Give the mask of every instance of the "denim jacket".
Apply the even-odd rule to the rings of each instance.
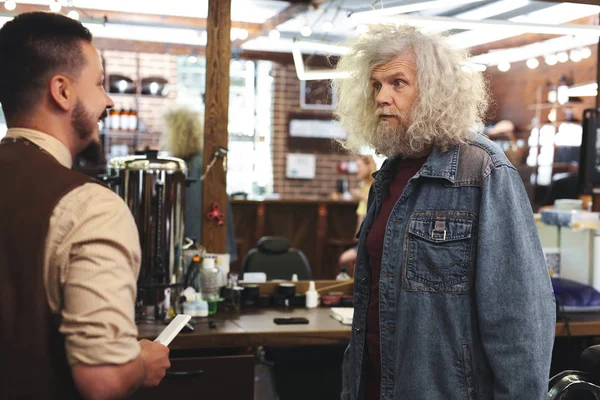
[[[380,277],[381,400],[546,400],[555,326],[555,305],[552,287],[529,201],[518,173],[498,146],[480,134],[474,141],[444,151],[434,149],[421,169],[409,182],[391,212],[385,232]],[[370,281],[365,243],[368,232],[381,208],[388,185],[393,176],[398,160],[387,160],[377,174],[371,190],[367,215],[360,230],[354,287],[355,308],[351,341],[344,355],[342,400],[365,399],[365,333]]]

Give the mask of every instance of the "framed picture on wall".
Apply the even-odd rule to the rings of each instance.
[[[302,109],[319,110],[333,110],[335,105],[336,100],[330,80],[306,80],[304,81],[300,81],[300,105]]]

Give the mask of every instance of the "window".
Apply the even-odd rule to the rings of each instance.
[[[265,61],[250,61],[232,60],[230,66],[229,116],[228,128],[229,136],[228,151],[227,193],[245,192],[254,196],[273,192],[273,180],[271,146],[271,133],[273,80],[271,73],[272,63]],[[193,58],[186,56],[178,57],[177,104],[185,105],[204,115],[205,97],[206,62],[204,57]]]

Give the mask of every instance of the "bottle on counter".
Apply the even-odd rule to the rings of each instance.
[[[110,110],[108,120],[109,118],[110,122],[109,125],[111,130],[115,131],[120,129],[120,117],[119,112],[116,107],[115,107]]]
[[[119,122],[120,130],[124,131],[128,131],[129,129],[129,117],[128,113],[125,109],[124,107],[120,109],[119,114]]]
[[[128,113],[128,130],[134,133],[137,129],[138,121],[138,116],[137,111],[133,110],[135,109],[130,109]]]
[[[204,299],[209,300],[217,299],[219,296],[219,279],[218,270],[215,266],[215,258],[205,258],[203,261],[203,265],[201,277],[202,285],[202,292]]]
[[[310,281],[308,290],[305,295],[306,297],[306,308],[314,308],[318,307],[319,295],[315,288],[315,283],[314,281]]]

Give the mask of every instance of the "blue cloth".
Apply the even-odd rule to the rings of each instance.
[[[547,389],[554,338],[556,313],[552,287],[530,204],[519,175],[498,146],[482,135],[474,141],[442,151],[435,148],[421,169],[409,182],[389,217],[385,234],[380,276],[372,277],[380,282],[381,400],[465,400],[547,400]],[[351,341],[344,355],[342,400],[364,399],[365,338],[370,279],[365,241],[371,226],[380,209],[389,184],[395,173],[397,160],[387,160],[376,176],[369,198],[368,212],[360,230],[354,289],[354,315]]]
[[[203,182],[200,179],[203,173],[203,157],[201,153],[185,160],[188,167],[188,178],[197,180],[186,188],[185,232],[185,236],[195,240],[197,242],[202,243],[201,239],[202,235],[202,224],[205,219],[205,215],[208,210],[207,206],[202,209]],[[228,197],[227,200],[225,218],[227,232],[226,245],[226,251],[230,256],[230,262],[237,261],[237,249],[235,241],[235,235],[233,215],[231,204]]]
[[[552,278],[552,283],[555,296],[559,299],[562,305],[568,310],[573,310],[579,308],[583,309],[588,308],[597,309],[600,305],[600,292],[596,291],[593,287],[574,281],[562,278]]]

